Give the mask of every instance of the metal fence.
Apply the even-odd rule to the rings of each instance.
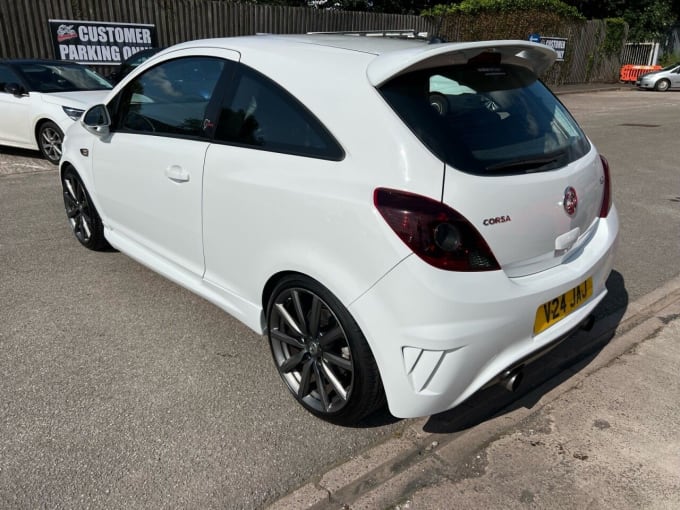
[[[155,24],[160,46],[167,46],[188,40],[212,37],[247,35],[258,33],[304,33],[310,31],[343,31],[413,29],[419,32],[432,32],[434,23],[430,20],[416,16],[318,10],[310,8],[286,7],[235,3],[222,1],[199,0],[0,0],[0,58],[54,58],[48,27],[48,19],[83,20]]]
[[[571,25],[567,36],[572,47],[570,58],[565,62],[555,66],[558,69],[552,70],[560,77],[553,82],[569,84],[595,82],[613,82],[618,80],[621,64],[619,51],[615,51],[608,54],[604,53],[602,48],[606,35],[606,22],[601,20],[593,20],[583,23]]]
[[[658,59],[660,44],[655,42],[647,42],[645,43],[628,43],[624,46],[621,58],[622,64],[641,65],[649,66],[656,65]]]

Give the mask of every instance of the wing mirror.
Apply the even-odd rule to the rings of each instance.
[[[4,91],[17,97],[22,97],[20,96],[26,95],[26,90],[22,86],[14,82],[5,84]]]
[[[92,107],[84,113],[81,120],[82,124],[88,131],[97,136],[102,137],[108,135],[110,131],[111,119],[107,107],[103,103]]]

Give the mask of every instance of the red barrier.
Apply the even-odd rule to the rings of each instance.
[[[625,82],[635,82],[639,76],[654,71],[662,69],[662,67],[658,65],[654,66],[638,65],[632,65],[628,64],[621,67],[620,74],[620,81]]]

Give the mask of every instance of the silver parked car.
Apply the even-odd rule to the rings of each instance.
[[[642,75],[636,80],[636,86],[641,89],[652,89],[658,91],[666,91],[672,89],[676,89],[680,88],[680,62],[670,65],[660,70]]]

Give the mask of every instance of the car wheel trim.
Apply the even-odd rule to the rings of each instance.
[[[91,236],[92,231],[90,226],[91,222],[89,210],[89,203],[83,187],[76,179],[72,180],[68,178],[64,178],[64,197],[67,215],[70,224],[77,238],[82,242],[88,242]]]
[[[655,86],[656,90],[661,91],[666,91],[670,87],[670,83],[665,79],[661,79]]]
[[[46,127],[41,132],[41,146],[44,153],[48,159],[56,161],[60,159],[62,154],[61,145],[62,143],[61,136],[54,128]]]
[[[291,391],[299,400],[319,413],[327,414],[339,411],[349,402],[354,381],[354,369],[350,345],[337,317],[330,307],[320,297],[308,290],[300,288],[290,288],[282,292],[276,299],[271,311],[269,336],[275,361],[279,372]]]

